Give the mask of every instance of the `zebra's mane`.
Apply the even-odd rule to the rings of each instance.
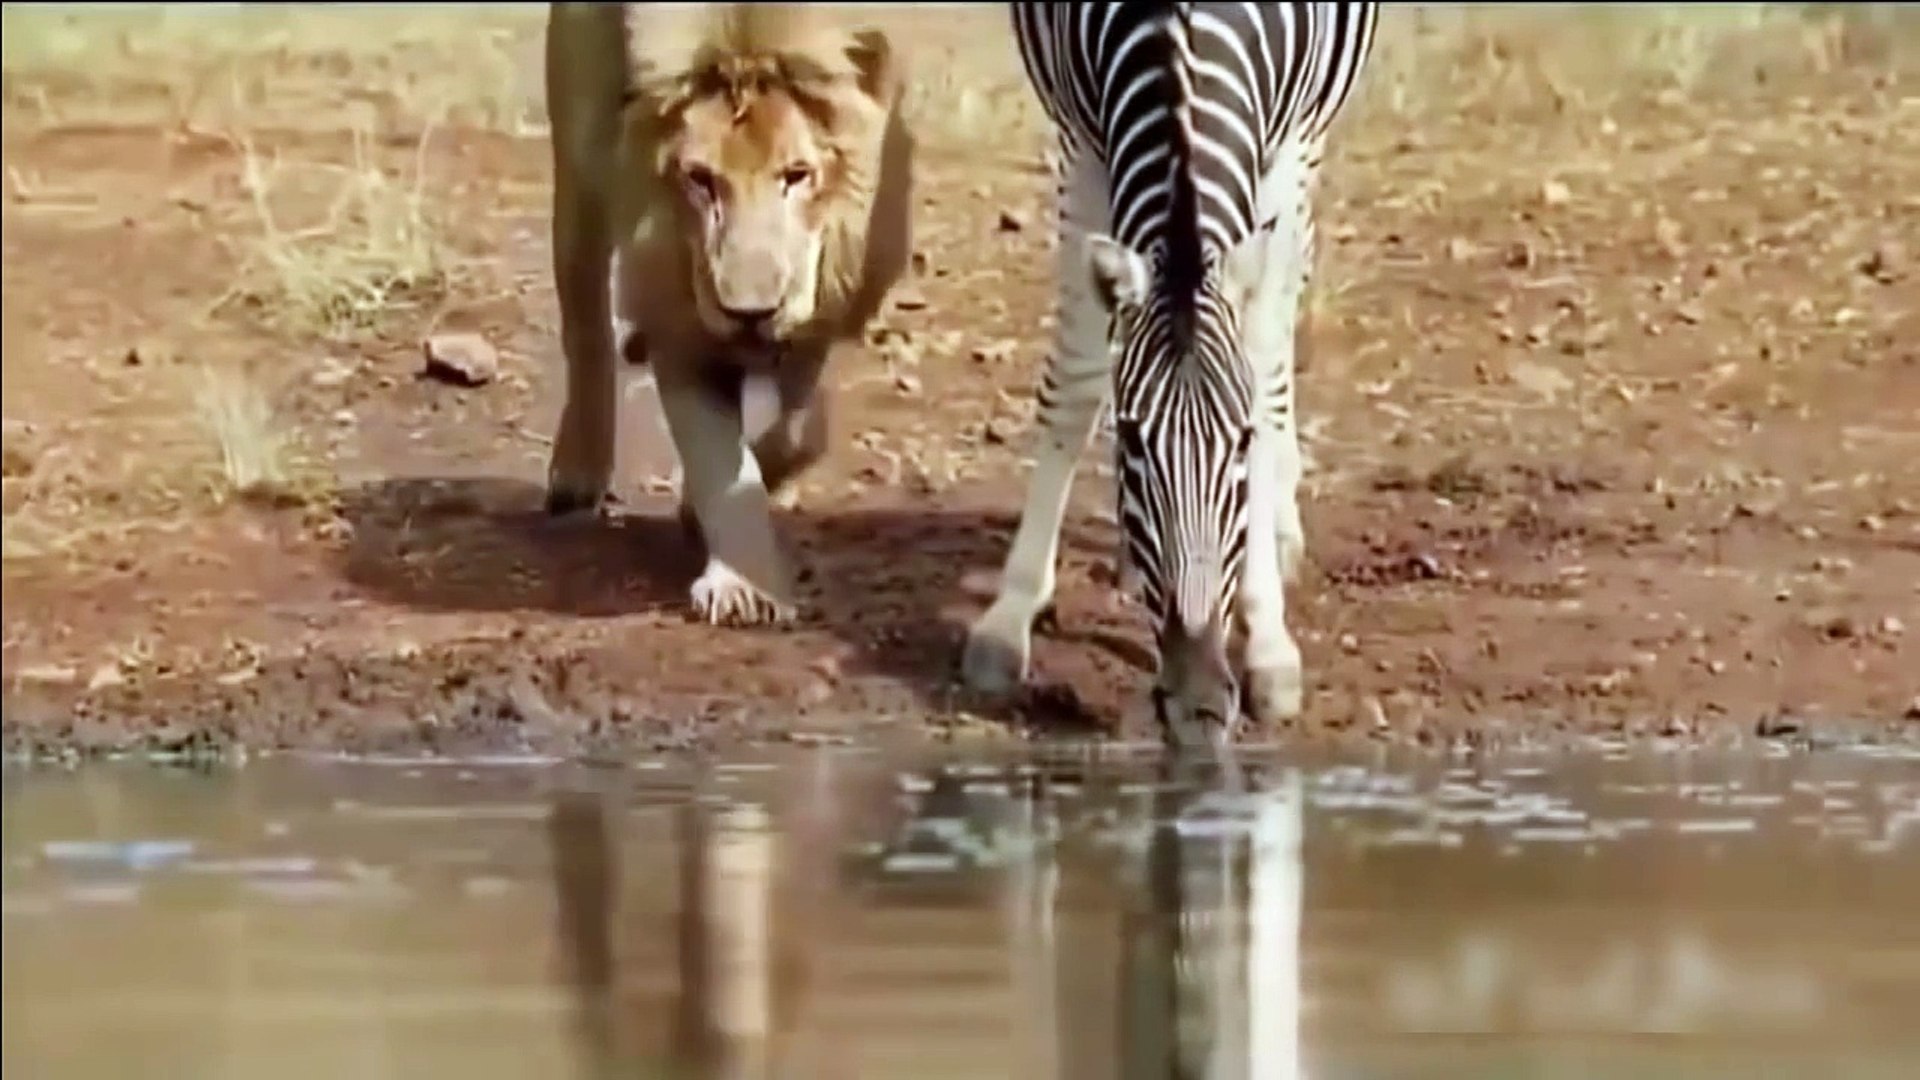
[[[1191,46],[1191,4],[1173,4],[1165,22],[1166,43],[1165,60],[1172,97],[1172,130],[1170,134],[1168,207],[1160,278],[1177,339],[1184,341],[1193,330],[1194,310],[1205,272],[1198,194],[1194,178],[1196,160],[1193,106],[1193,68]]]

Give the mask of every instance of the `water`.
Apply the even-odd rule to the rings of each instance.
[[[129,765],[5,775],[3,1058],[6,1075],[40,1077],[1092,1077],[1904,1077],[1920,1071],[1920,758],[1888,751],[1727,757],[1694,753],[1286,762],[1254,756],[1237,784],[1118,752],[1001,760],[905,760],[876,752],[822,748],[693,767],[600,768],[525,761],[280,760],[212,774]]]

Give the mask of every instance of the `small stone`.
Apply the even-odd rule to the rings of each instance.
[[[1377,731],[1382,731],[1390,728],[1390,723],[1385,713],[1384,707],[1378,698],[1370,696],[1364,701],[1364,708],[1367,718],[1368,726]]]
[[[1908,262],[1906,251],[1896,243],[1889,241],[1878,246],[1860,262],[1859,268],[1863,274],[1882,284],[1891,284],[1904,276]]]
[[[1851,618],[1843,614],[1837,614],[1816,619],[1816,627],[1821,636],[1830,641],[1846,640],[1857,636],[1858,628]]]
[[[1904,633],[1905,627],[1904,622],[1896,616],[1890,614],[1883,617],[1878,624],[1878,631],[1883,635],[1889,637],[1897,637]]]
[[[819,707],[831,699],[835,691],[834,684],[828,680],[816,678],[809,681],[801,690],[798,696],[799,703],[803,708],[810,709]]]
[[[840,682],[844,673],[845,656],[839,651],[822,654],[807,665],[807,671],[818,679],[831,686]]]
[[[1010,339],[1000,339],[973,348],[970,355],[973,362],[983,364],[1001,364],[1011,359],[1015,348],[1015,342]]]
[[[897,290],[893,297],[893,305],[895,309],[903,311],[916,311],[925,309],[928,305],[927,299],[919,290],[908,287],[904,287]]]
[[[1540,193],[1542,203],[1548,206],[1557,206],[1565,203],[1571,198],[1571,191],[1565,183],[1557,180],[1549,179],[1542,183]]]
[[[338,387],[349,381],[355,373],[355,367],[351,362],[329,357],[314,371],[310,381],[316,388],[329,389]]]
[[[913,367],[918,366],[921,360],[919,348],[905,335],[897,334],[889,337],[880,348],[880,353],[884,362],[892,368]]]
[[[1000,232],[1013,233],[1022,231],[1026,225],[1022,216],[1010,209],[1002,209],[999,213],[997,227]]]
[[[489,383],[498,375],[499,359],[497,350],[477,333],[450,333],[431,336],[423,343],[425,364],[422,374],[426,377],[455,386],[476,387]]]

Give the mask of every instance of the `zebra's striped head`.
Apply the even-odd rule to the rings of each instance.
[[[1152,700],[1163,735],[1176,745],[1224,745],[1239,717],[1239,687],[1227,653],[1247,538],[1248,479],[1254,436],[1254,375],[1240,342],[1240,314],[1245,300],[1238,256],[1207,260],[1194,281],[1164,281],[1162,263],[1104,235],[1089,238],[1088,256],[1094,291],[1108,311],[1115,358],[1115,416],[1121,520],[1127,570],[1157,630],[1160,666]]]

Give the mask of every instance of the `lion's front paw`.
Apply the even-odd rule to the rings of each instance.
[[[600,455],[596,446],[582,444],[582,440],[563,427],[549,465],[545,506],[549,514],[558,516],[600,511],[606,507],[611,486],[612,466],[611,454]]]
[[[713,559],[691,588],[690,597],[693,608],[700,617],[711,624],[730,626],[752,626],[789,623],[798,615],[795,605],[758,588],[726,564]]]

